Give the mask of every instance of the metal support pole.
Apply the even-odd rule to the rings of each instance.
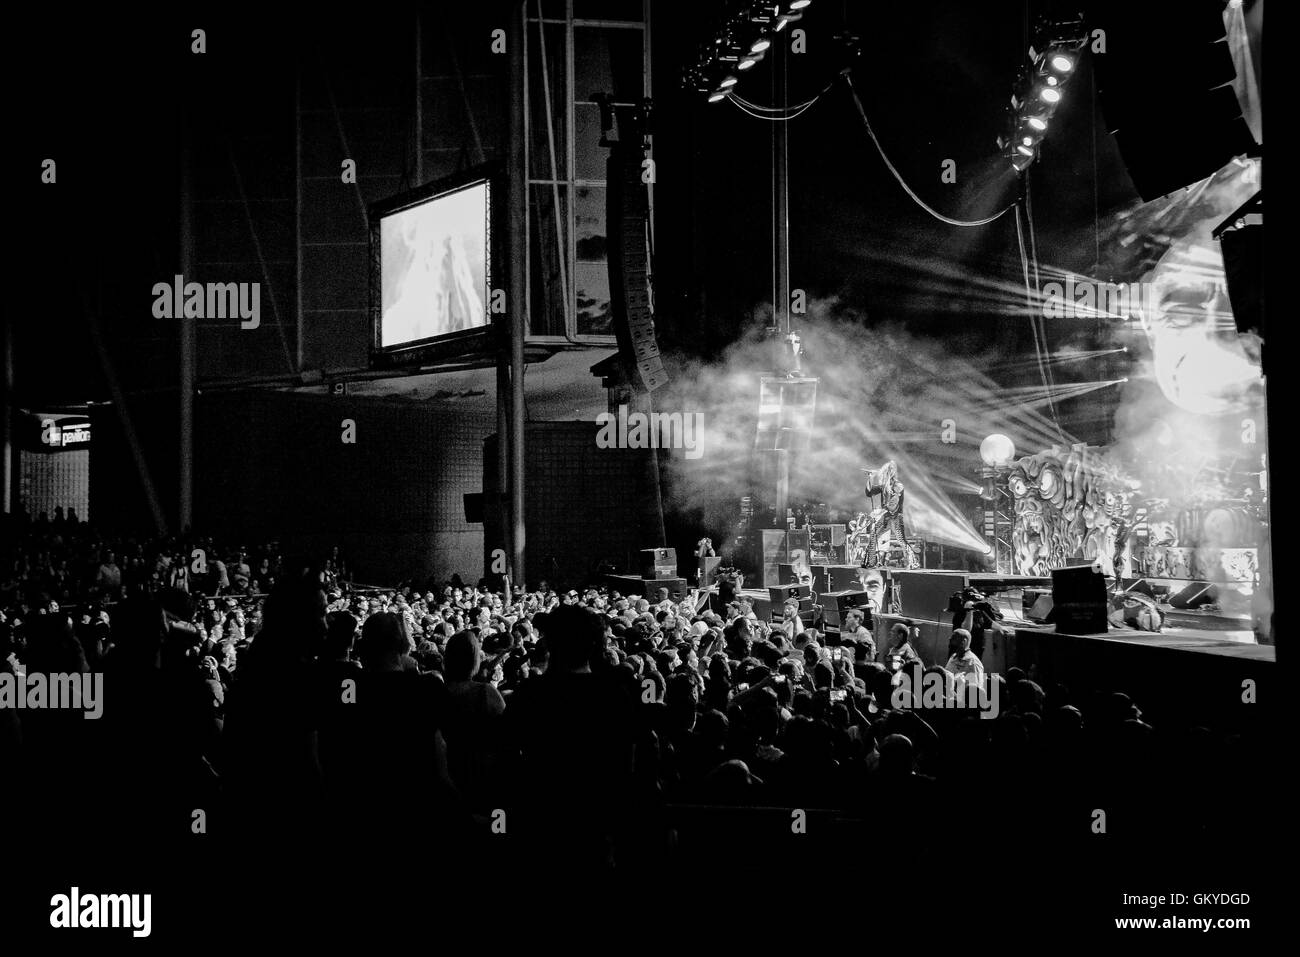
[[[197,355],[197,319],[186,316],[184,309],[177,319],[179,325],[179,448],[177,528],[182,534],[191,527],[193,515],[194,435],[194,402]],[[188,127],[182,122],[180,159],[179,264],[181,274],[188,279],[191,275],[194,258],[193,207]]]
[[[781,362],[778,375],[789,369],[783,339],[791,333],[789,260],[788,175],[788,145],[787,122],[773,122],[773,222],[775,283],[774,321],[780,337],[777,353]],[[792,452],[780,449],[777,454],[777,470],[775,494],[775,526],[783,530],[788,528],[788,508]],[[787,84],[787,45],[781,41],[773,45],[773,104],[784,108],[788,97]]]
[[[525,584],[525,426],[524,385],[525,363],[524,348],[527,329],[526,220],[528,206],[526,157],[524,133],[525,91],[524,47],[526,28],[524,2],[515,4],[508,38],[511,100],[509,140],[508,212],[509,260],[507,272],[507,312],[509,319],[510,427],[509,431],[510,469],[509,483],[512,562],[512,581],[521,587]]]
[[[773,206],[775,249],[776,291],[777,301],[774,305],[776,323],[783,337],[791,332],[790,300],[788,184],[788,134],[786,122],[773,122],[773,157],[774,179]],[[774,44],[773,80],[775,96],[774,105],[783,109],[787,104],[787,45],[779,42]]]
[[[4,332],[3,383],[3,421],[1,421],[3,458],[0,462],[0,493],[3,497],[3,510],[7,515],[15,511],[14,492],[15,476],[14,459],[15,455],[13,434],[16,411],[15,388],[14,341],[16,330],[14,323],[7,323]]]
[[[304,369],[304,339],[303,284],[304,274],[303,251],[303,189],[304,185],[302,153],[302,61],[299,55],[295,79],[295,106],[294,110],[295,146],[295,264],[296,275],[295,320],[296,327],[295,348],[295,371],[300,372]]]
[[[513,527],[507,506],[510,483],[510,448],[509,435],[511,427],[510,330],[508,321],[499,324],[496,375],[496,421],[497,439],[495,500],[487,503],[487,507],[494,509],[499,523],[501,539],[499,544],[509,556],[513,556],[510,538]]]
[[[777,471],[775,495],[775,526],[783,530],[788,528],[788,510],[790,467],[790,450],[781,449],[774,452],[777,457]]]
[[[424,124],[422,87],[423,77],[423,52],[422,19],[421,13],[417,9],[415,17],[415,60],[414,127],[415,150],[414,165],[416,187],[424,184],[423,160],[424,156],[423,139],[424,135],[423,128]]]

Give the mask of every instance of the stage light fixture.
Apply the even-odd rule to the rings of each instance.
[[[985,464],[991,467],[999,467],[1008,465],[1014,459],[1016,449],[1013,440],[1001,433],[992,433],[981,442],[980,449],[981,458]]]
[[[1018,172],[1022,172],[1032,164],[1036,158],[1036,151],[1031,149],[1024,149],[1019,147],[1011,152],[1011,162],[1014,169]]]
[[[699,56],[683,73],[685,85],[707,95],[709,102],[718,102],[739,82],[743,73],[750,70],[761,61],[774,42],[774,34],[789,23],[802,19],[802,10],[810,6],[812,0],[766,0],[739,4],[740,8],[719,24],[716,33],[701,46]]]
[[[1074,74],[1078,55],[1086,45],[1087,36],[1081,15],[1069,20],[1042,20],[1036,27],[1034,40],[1014,87],[1006,132],[998,138],[998,144],[1018,172],[1023,172],[1037,157],[1037,148],[1046,132],[1052,115],[1061,101],[1065,82]]]

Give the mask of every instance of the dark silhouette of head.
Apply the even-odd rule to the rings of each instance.
[[[562,605],[554,610],[546,620],[545,634],[550,657],[547,673],[580,672],[590,670],[592,663],[604,649],[605,639],[605,626],[596,614],[578,605]]]

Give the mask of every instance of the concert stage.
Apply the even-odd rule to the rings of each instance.
[[[1013,667],[1023,670],[1045,689],[1059,683],[1077,694],[1125,691],[1149,714],[1173,720],[1195,721],[1208,705],[1224,712],[1224,721],[1230,725],[1249,720],[1248,713],[1232,714],[1241,708],[1245,682],[1252,681],[1256,700],[1269,689],[1275,670],[1275,646],[1258,644],[1248,618],[1213,608],[1180,609],[1161,604],[1167,626],[1159,633],[1112,626],[1108,631],[1088,633],[1057,631],[1055,625],[1031,621],[1029,609],[1052,590],[1050,578],[943,570],[889,570],[895,613],[876,613],[873,624],[878,660],[886,662],[890,625],[907,619],[919,631],[913,643],[926,666],[946,664],[953,619],[946,600],[964,587],[973,586],[986,593],[1004,615],[1002,632],[986,632],[982,661],[990,673],[1004,674]],[[766,590],[746,589],[740,593],[752,601],[756,616],[769,621],[774,610]],[[832,627],[825,640],[836,641]]]

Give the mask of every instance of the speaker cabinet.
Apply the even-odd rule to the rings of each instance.
[[[1104,575],[1090,564],[1053,570],[1052,613],[1057,631],[1074,634],[1107,633],[1109,604]]]

